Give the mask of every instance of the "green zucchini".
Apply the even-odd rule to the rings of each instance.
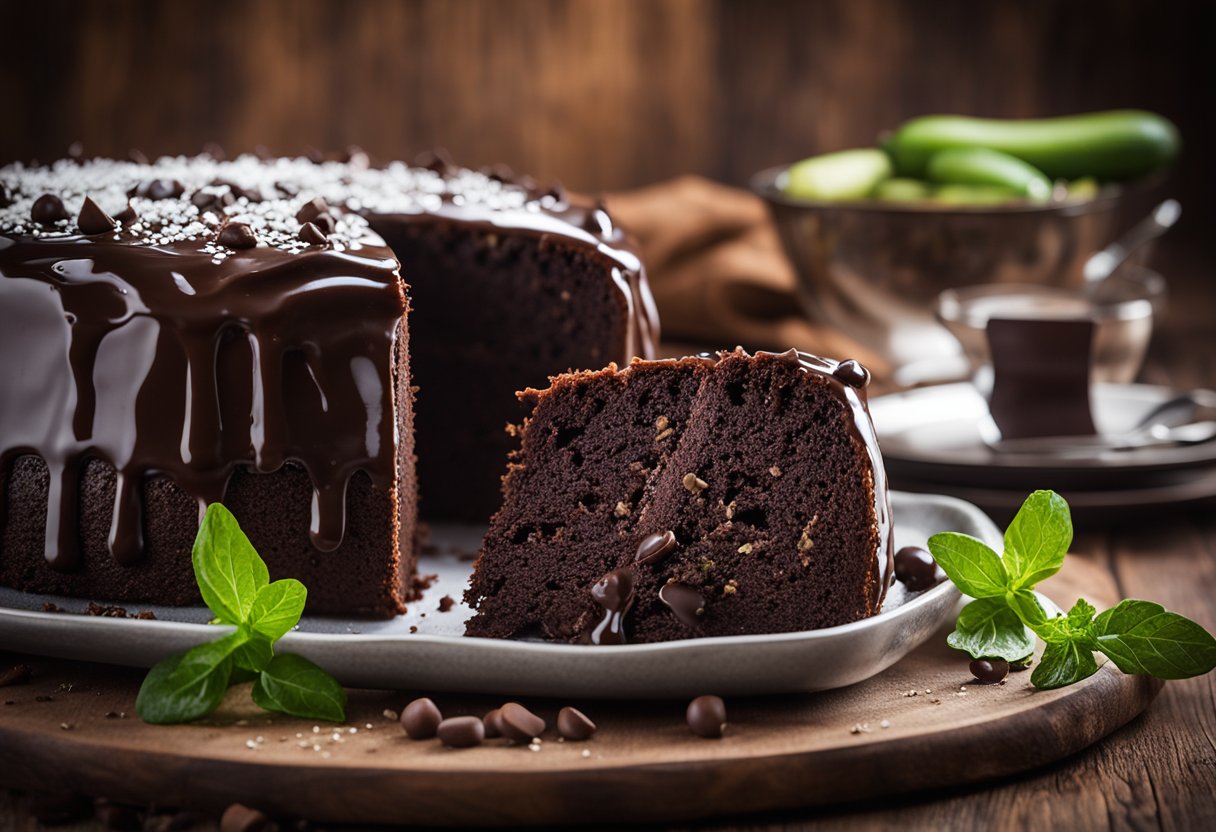
[[[1020,203],[1025,203],[1025,198],[1017,192],[1004,187],[989,185],[946,184],[939,187],[933,192],[932,202],[939,205],[953,207],[982,207]]]
[[[1164,168],[1176,157],[1180,145],[1176,127],[1161,115],[1139,110],[1120,110],[1034,120],[998,120],[946,115],[920,117],[906,123],[884,141],[884,149],[891,155],[897,176],[925,177],[930,157],[943,150],[967,147],[983,147],[1007,153],[1029,163],[1050,178],[1074,179],[1089,176],[1105,181],[1137,178]]]
[[[871,194],[874,199],[887,202],[916,202],[928,200],[932,195],[932,190],[928,184],[920,180],[907,178],[891,178],[879,183]]]
[[[1052,186],[1050,180],[1041,172],[1020,159],[1005,153],[984,148],[957,148],[940,151],[929,159],[926,172],[928,179],[939,184],[989,186],[1007,189],[1030,202],[1040,203],[1047,202],[1051,195]]]
[[[821,201],[852,200],[863,199],[869,196],[876,186],[891,175],[891,160],[882,150],[871,148],[840,151],[809,158],[796,163],[789,168],[783,187],[784,193],[796,198]]]

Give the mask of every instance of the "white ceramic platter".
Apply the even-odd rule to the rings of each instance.
[[[424,555],[419,571],[439,575],[420,601],[411,603],[409,612],[390,621],[345,620],[331,617],[305,617],[299,628],[280,641],[279,649],[310,657],[350,687],[594,698],[642,698],[687,697],[712,692],[730,696],[813,691],[847,686],[882,672],[940,629],[956,609],[960,595],[948,581],[912,597],[894,583],[882,612],[870,619],[827,629],[781,634],[707,638],[661,643],[603,647],[469,638],[460,635],[470,610],[460,602],[472,564],[468,555]],[[15,651],[123,665],[150,666],[162,658],[218,636],[221,628],[206,625],[206,609],[126,605],[131,612],[151,610],[156,620],[78,615],[88,602],[0,589],[0,647]],[[947,530],[969,533],[1000,549],[1001,533],[977,507],[950,497],[897,492],[892,494],[896,546],[923,545],[931,534]],[[434,537],[441,552],[475,551],[480,531],[473,528],[436,528]],[[449,612],[439,612],[439,600],[446,595],[457,600]],[[53,602],[68,612],[42,612],[44,602]]]

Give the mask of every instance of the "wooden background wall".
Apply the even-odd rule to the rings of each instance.
[[[204,2],[0,0],[0,88],[5,90],[0,132],[0,161],[58,157],[75,140],[90,154],[192,152],[211,139],[233,152],[263,146],[278,154],[357,143],[378,158],[407,158],[438,144],[470,166],[499,161],[582,190],[622,188],[692,171],[739,184],[760,167],[831,149],[872,143],[878,132],[923,111],[954,111],[996,116],[1033,116],[1121,106],[1154,108],[1179,121],[1189,150],[1173,185],[1188,205],[1187,225],[1208,214],[1213,173],[1216,4],[1199,0],[822,0],[802,3],[761,0],[212,0]]]

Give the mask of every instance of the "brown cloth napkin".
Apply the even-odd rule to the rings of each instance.
[[[753,194],[694,176],[686,176],[636,190],[605,197],[611,215],[638,240],[661,318],[663,342],[689,342],[723,348],[798,349],[839,359],[857,358],[879,377],[889,370],[886,362],[839,330],[807,320],[796,295],[794,270],[786,258],[764,203]]]

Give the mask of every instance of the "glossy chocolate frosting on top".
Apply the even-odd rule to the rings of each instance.
[[[539,194],[496,177],[456,168],[433,170],[396,164],[374,170],[359,163],[242,157],[228,162],[203,156],[164,158],[152,164],[103,160],[0,168],[0,473],[22,454],[42,457],[50,474],[45,556],[59,570],[79,567],[77,488],[88,460],[103,459],[118,471],[109,550],[122,563],[135,563],[143,552],[141,489],[147,477],[166,475],[204,505],[222,499],[229,477],[239,467],[270,473],[289,461],[305,467],[314,485],[311,537],[318,550],[331,551],[343,541],[346,486],[358,470],[384,488],[393,484],[398,448],[394,358],[407,302],[395,258],[372,228],[375,223],[442,219],[558,236],[607,257],[631,317],[627,347],[630,354],[649,355],[657,332],[654,307],[638,261],[601,208],[575,205],[558,189]]]

